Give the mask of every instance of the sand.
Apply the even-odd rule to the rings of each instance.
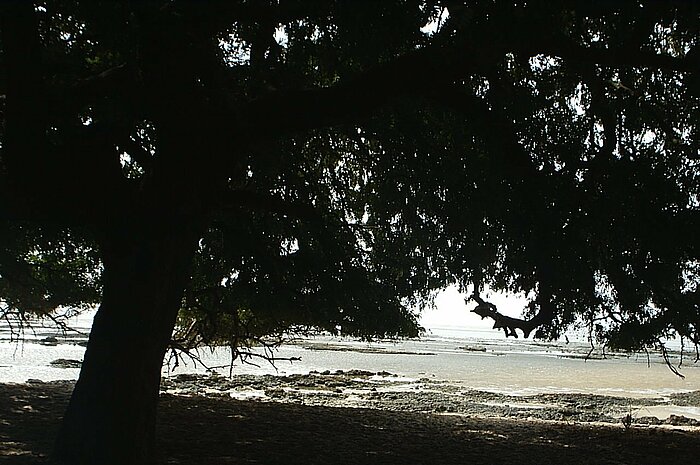
[[[410,385],[396,385],[389,374],[347,373],[305,375],[279,379],[262,377],[225,379],[188,376],[165,382],[159,408],[158,445],[158,464],[521,464],[638,464],[697,463],[700,452],[700,429],[681,419],[674,422],[683,426],[653,425],[635,420],[629,429],[611,415],[625,405],[624,400],[586,396],[557,395],[528,399],[502,398],[490,393],[458,392],[448,386],[443,390]],[[66,382],[34,383],[0,385],[0,464],[48,464],[47,455],[73,385]],[[678,398],[691,406],[697,401],[697,392]],[[574,415],[578,412],[601,410],[599,414]],[[538,418],[534,411],[550,411]],[[514,404],[504,410],[504,400]],[[232,392],[246,400],[231,398]],[[469,410],[470,404],[481,407]]]

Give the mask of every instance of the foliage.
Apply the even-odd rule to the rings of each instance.
[[[6,224],[0,231],[0,240],[3,246],[0,252],[0,292],[3,302],[3,313],[12,312],[24,312],[41,315],[46,315],[61,307],[69,307],[84,309],[98,302],[100,296],[98,279],[100,268],[99,258],[92,244],[87,242],[80,236],[68,230],[48,227],[36,227],[26,224]]]
[[[427,304],[432,292],[454,282],[473,292],[479,306],[483,288],[535,295],[522,320],[504,320],[498,311],[488,313],[510,334],[535,324],[539,336],[555,338],[570,326],[583,325],[604,343],[639,350],[675,334],[699,344],[698,254],[700,73],[698,68],[700,15],[692,2],[577,2],[307,1],[283,0],[271,2],[39,2],[37,9],[43,81],[50,107],[41,117],[51,145],[64,148],[43,168],[30,172],[34,189],[45,196],[14,207],[21,166],[3,155],[3,174],[15,190],[3,192],[3,213],[9,218],[3,234],[0,276],[0,295],[7,304],[42,313],[55,306],[96,302],[99,291],[96,246],[111,217],[159,201],[204,226],[184,298],[175,339],[185,345],[226,341],[236,344],[268,334],[317,329],[365,337],[418,334],[414,307]],[[179,159],[164,141],[173,136],[187,148]],[[178,134],[176,120],[186,119],[186,134]],[[14,264],[32,271],[14,272]]]

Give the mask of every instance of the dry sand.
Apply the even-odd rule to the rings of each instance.
[[[672,428],[665,426],[635,425],[628,430],[619,423],[543,420],[530,416],[503,416],[501,410],[445,413],[443,401],[431,404],[440,412],[420,411],[401,401],[412,398],[386,392],[381,384],[367,393],[367,397],[388,395],[386,402],[369,403],[372,408],[342,407],[343,403],[360,398],[357,383],[374,379],[370,374],[344,374],[300,376],[296,381],[283,380],[282,384],[260,378],[243,387],[274,394],[257,400],[235,400],[228,394],[231,387],[220,380],[187,377],[164,384],[165,388],[181,394],[162,394],[160,405],[158,439],[159,463],[168,464],[536,464],[695,464],[700,456],[700,429],[696,427]],[[48,463],[47,454],[72,388],[71,383],[0,384],[0,464],[31,464]],[[595,409],[608,404],[582,397],[576,400],[581,410],[590,410],[591,400]],[[568,396],[549,398],[553,405],[575,411]],[[336,401],[321,389],[319,379],[337,395]],[[473,393],[476,405],[484,399]]]

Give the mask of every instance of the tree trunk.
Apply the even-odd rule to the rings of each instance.
[[[154,233],[152,228],[130,228],[129,233],[113,234],[111,240],[103,241],[102,248],[104,264],[102,303],[95,317],[80,375],[71,398],[54,451],[54,459],[57,463],[77,465],[140,465],[153,462],[156,412],[163,359],[173,330],[197,241],[196,235],[184,231],[181,224],[170,228],[156,228],[163,233]]]

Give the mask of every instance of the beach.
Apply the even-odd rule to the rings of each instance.
[[[391,373],[345,372],[274,377],[249,375],[240,377],[185,375],[164,381],[159,407],[158,464],[332,464],[572,464],[640,464],[695,463],[700,455],[700,428],[690,420],[650,421],[640,414],[639,399],[609,398],[602,396],[560,394],[528,398],[510,398],[484,392],[455,392],[450,382],[397,387]],[[0,464],[48,464],[47,456],[72,388],[72,381],[35,382],[0,385]],[[698,406],[700,392],[685,393],[674,402]],[[635,417],[627,427],[615,414],[630,410],[635,402]]]
[[[291,341],[278,349],[274,365],[257,357],[231,365],[227,348],[200,350],[197,363],[190,358],[168,359],[163,369],[158,426],[158,464],[273,464],[277,463],[360,464],[637,464],[696,463],[700,452],[700,367],[689,357],[683,365],[684,379],[673,374],[657,356],[590,352],[586,343],[503,340],[496,335],[451,329],[416,340],[365,342],[327,336]],[[82,360],[85,337],[66,339],[45,331],[21,342],[0,341],[0,464],[45,464]]]

